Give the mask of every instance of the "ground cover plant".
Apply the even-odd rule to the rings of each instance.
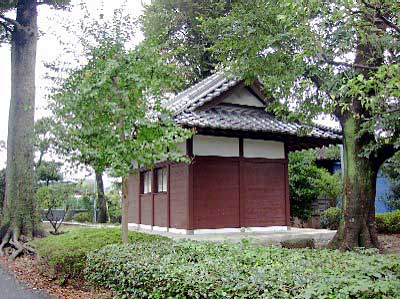
[[[86,255],[90,252],[110,244],[117,244],[122,242],[121,234],[121,230],[117,228],[80,228],[72,227],[66,229],[70,232],[56,236],[51,236],[41,239],[34,240],[29,243],[35,250],[38,256],[38,264],[44,273],[52,277],[75,278],[81,278],[86,260]],[[129,242],[157,242],[168,241],[168,238],[136,232],[129,232]]]
[[[357,252],[345,252],[326,250],[296,249],[285,249],[277,247],[264,247],[246,244],[210,243],[205,242],[182,241],[178,242],[138,242],[128,245],[110,245],[89,254],[85,270],[86,278],[94,283],[114,290],[119,298],[400,298],[400,257],[392,255],[379,255],[373,250],[361,250]]]

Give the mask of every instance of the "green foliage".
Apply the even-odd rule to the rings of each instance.
[[[49,221],[52,226],[54,230],[54,233],[58,233],[58,230],[62,223],[65,217],[68,213],[71,203],[74,199],[74,196],[76,188],[75,184],[57,183],[58,184],[46,185],[39,188],[36,192],[35,197],[36,201],[36,205],[41,209],[45,210],[44,214],[45,218]],[[65,212],[65,216],[60,218],[52,212],[56,209],[63,209]]]
[[[400,233],[400,210],[396,210],[396,211],[378,214],[376,214],[376,225],[378,232],[383,233]]]
[[[171,160],[184,161],[175,144],[185,140],[191,135],[190,131],[179,127],[173,122],[167,111],[163,109],[161,104],[164,94],[180,82],[176,67],[170,65],[166,58],[159,54],[159,49],[150,44],[142,44],[131,50],[127,49],[126,44],[129,35],[124,26],[124,19],[120,13],[115,15],[113,26],[94,28],[87,33],[96,40],[95,47],[88,47],[87,62],[83,67],[73,70],[52,97],[51,107],[55,117],[55,134],[60,141],[58,150],[72,160],[92,166],[95,170],[100,172],[107,168],[111,169],[116,176],[126,176],[131,169],[132,161],[136,161],[139,165],[148,166],[159,160],[166,158]],[[105,32],[99,31],[105,28]]]
[[[79,212],[81,213],[76,213],[72,218],[72,220],[78,222],[83,223],[88,222],[92,222],[93,217],[90,216],[92,215],[88,212]]]
[[[76,188],[75,184],[62,183],[58,183],[47,186],[43,186],[38,189],[36,193],[36,202],[38,207],[45,209],[56,209],[60,208],[68,210],[70,203],[74,198]]]
[[[52,161],[41,161],[40,165],[35,168],[35,174],[39,185],[49,185],[50,183],[54,183],[62,180],[63,176],[60,169],[63,164],[58,162]]]
[[[289,166],[288,164],[289,178],[290,204],[292,218],[293,217],[297,217],[302,220],[306,220],[312,216],[312,203],[319,195],[326,196],[334,201],[341,191],[341,181],[340,174],[330,175],[329,172],[322,168],[318,168],[315,163],[316,157],[315,151],[310,151],[294,152],[289,154]]]
[[[28,243],[37,251],[39,258],[39,264],[41,268],[47,275],[53,276],[65,276],[69,277],[82,278],[86,260],[86,255],[93,250],[101,248],[106,245],[111,244],[117,244],[121,243],[121,231],[117,229],[76,228],[71,231],[64,234],[35,240]],[[158,236],[145,234],[136,232],[129,232],[129,238],[130,242],[165,242],[166,238]]]
[[[97,284],[114,290],[119,298],[281,298],[397,298],[400,294],[400,259],[396,256],[379,255],[374,251],[346,252],[303,249],[299,250],[241,244],[214,243],[182,241],[180,242],[136,242],[127,246],[115,245],[107,246],[89,254],[85,271],[87,279]]]
[[[114,184],[112,188],[106,195],[107,200],[108,204],[108,211],[111,224],[112,223],[119,223],[121,222],[122,212],[122,195],[121,188],[120,184]]]
[[[208,36],[202,31],[200,26],[205,19],[218,17],[226,14],[232,8],[232,4],[239,1],[212,0],[214,1],[202,0],[198,1],[188,0],[180,0],[176,1],[166,0],[154,0],[145,9],[144,15],[141,20],[143,30],[146,40],[156,43],[160,48],[163,53],[167,53],[171,60],[178,65],[185,78],[186,85],[191,85],[208,76],[214,68],[213,64],[217,62],[215,58],[207,49],[213,44],[213,39]]]
[[[321,228],[328,228],[334,230],[338,229],[341,217],[341,209],[337,207],[331,207],[321,213],[320,218],[320,222]]]

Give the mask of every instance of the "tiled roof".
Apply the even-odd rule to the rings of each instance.
[[[262,108],[237,106],[238,105],[221,104],[217,106],[204,111],[185,111],[179,114],[175,118],[177,123],[190,127],[230,130],[283,134],[297,135],[302,126],[294,123],[286,123],[277,119]],[[315,126],[310,133],[307,134],[307,137],[311,137],[341,140],[341,135],[339,130]]]
[[[166,104],[166,108],[175,114],[177,114],[183,111],[192,111],[210,101],[221,94],[237,84],[240,80],[229,80],[219,72],[213,75],[212,75],[189,88],[178,94],[170,101]]]
[[[184,91],[178,94],[171,100],[166,103],[166,108],[174,114],[177,123],[190,127],[230,130],[283,134],[298,135],[299,131],[303,126],[297,123],[288,123],[279,120],[262,108],[225,104],[220,104],[212,108],[205,110],[199,110],[198,108],[209,102],[231,88],[239,84],[242,80],[230,80],[219,72],[203,80]],[[341,140],[341,131],[323,126],[315,126],[311,132],[305,136],[309,137],[327,139],[332,139],[336,141]]]

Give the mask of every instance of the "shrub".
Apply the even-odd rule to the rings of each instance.
[[[322,212],[320,216],[320,222],[321,228],[328,228],[334,230],[338,229],[340,221],[341,215],[341,209],[337,207],[331,207]]]
[[[51,277],[62,276],[66,275],[72,277],[82,277],[82,271],[84,267],[87,253],[100,248],[106,245],[121,243],[122,239],[121,232],[119,229],[78,228],[74,227],[72,231],[62,235],[54,236],[50,236],[46,238],[33,240],[29,243],[34,248],[38,254],[38,263],[43,272]],[[136,232],[129,232],[129,238],[131,242],[137,242],[144,241],[148,242],[155,241],[159,242],[170,240],[164,237]]]
[[[281,246],[284,248],[292,249],[297,248],[315,248],[315,244],[314,239],[308,238],[304,238],[302,239],[298,239],[288,240],[280,242]]]
[[[72,217],[73,222],[74,221],[83,223],[86,222],[91,222],[92,220],[92,219],[89,213],[87,212],[81,212],[76,214]]]
[[[400,233],[400,210],[396,210],[396,211],[378,214],[376,216],[376,225],[378,232],[383,233]]]
[[[346,252],[304,249],[291,250],[274,247],[264,247],[246,244],[206,243],[199,243],[191,241],[181,241],[168,243],[140,242],[129,245],[110,245],[89,254],[85,270],[86,278],[97,284],[114,290],[119,298],[208,298],[212,299],[223,298],[397,298],[400,294],[400,259],[396,256],[378,255],[376,251]]]

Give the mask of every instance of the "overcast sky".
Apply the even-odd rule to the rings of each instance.
[[[45,63],[53,62],[61,56],[59,55],[64,55],[63,48],[60,44],[60,38],[69,40],[73,38],[64,28],[63,24],[79,24],[79,20],[83,18],[83,13],[80,8],[79,4],[82,0],[72,0],[73,8],[69,11],[56,11],[51,9],[45,5],[39,7],[38,18],[39,30],[44,33],[40,37],[38,42],[36,66],[36,118],[40,118],[46,113],[45,108],[47,104],[46,98],[48,81],[44,79],[46,72]],[[10,97],[10,45],[4,45],[0,47],[0,95],[1,99],[0,104],[0,140],[7,140],[8,117]],[[114,9],[119,8],[126,1],[122,0],[106,0],[102,1],[94,0],[86,0],[87,5],[91,12],[95,15],[99,12],[103,3],[105,19],[111,15]],[[143,12],[142,0],[128,0],[125,12],[135,17],[139,16]],[[0,168],[5,167],[6,157],[6,150],[0,151]],[[142,40],[142,35],[138,32],[135,37],[136,42]]]

